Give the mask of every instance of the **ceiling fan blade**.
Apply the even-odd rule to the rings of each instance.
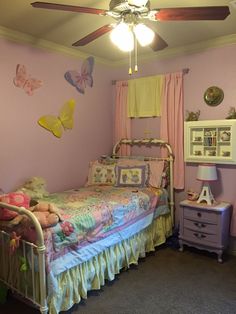
[[[168,45],[161,36],[156,33],[155,32],[155,36],[153,41],[149,46],[155,51],[157,51],[162,50],[168,46]]]
[[[89,43],[105,34],[112,30],[113,27],[112,24],[108,24],[106,25],[105,25],[93,32],[84,37],[76,42],[71,45],[73,46],[83,46]]]
[[[158,11],[155,15],[156,20],[165,21],[178,21],[199,20],[223,20],[230,14],[229,7],[227,6],[211,6],[209,7],[195,7],[173,8],[169,8],[157,9]]]
[[[80,13],[87,13],[101,15],[99,14],[104,14],[107,12],[106,10],[93,8],[76,6],[70,5],[58,4],[54,3],[42,2],[34,2],[30,4],[35,8],[49,9],[58,10],[75,12]]]

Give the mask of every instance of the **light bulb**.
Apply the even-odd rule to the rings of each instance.
[[[113,43],[121,50],[127,52],[132,51],[134,48],[134,37],[132,32],[130,29],[129,25],[123,22],[121,22],[113,29],[110,35],[110,37]]]
[[[135,35],[140,45],[143,46],[143,47],[148,45],[151,44],[154,38],[155,34],[150,28],[143,24],[139,24],[135,25],[133,30],[134,30]]]

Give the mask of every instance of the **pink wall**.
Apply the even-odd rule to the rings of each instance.
[[[158,60],[158,52],[157,59],[149,63],[139,64],[139,73],[130,77],[127,74],[127,66],[121,69],[114,78],[118,80],[135,78],[141,76],[146,76],[178,71],[184,68],[190,68],[189,72],[184,78],[184,104],[185,110],[194,111],[200,109],[201,113],[200,120],[204,120],[225,119],[231,106],[236,107],[236,64],[235,60],[236,50],[236,44],[223,47],[211,49],[202,52],[175,58],[169,59]],[[212,190],[217,199],[235,203],[236,199],[235,187],[236,181],[236,166],[217,165],[219,179],[216,183],[212,184]],[[133,121],[132,130],[132,137],[144,136],[144,130],[148,128],[151,132],[152,137],[159,136],[159,118],[152,119],[138,119]],[[178,203],[186,197],[186,190],[192,188],[199,192],[201,188],[200,184],[196,179],[197,165],[193,164],[186,164],[185,181],[186,189],[176,193],[176,204],[178,208]],[[222,103],[216,107],[211,107],[205,104],[203,97],[205,90],[213,84],[222,88],[224,92],[224,99]],[[178,210],[176,220],[178,222]]]
[[[79,69],[83,60],[76,59],[3,40],[0,40],[1,56],[0,60],[1,68],[0,80],[1,88],[0,123],[1,144],[0,161],[0,188],[6,191],[14,189],[26,179],[31,176],[42,176],[47,180],[49,191],[56,191],[82,185],[85,181],[88,168],[88,162],[103,154],[111,153],[113,124],[112,113],[112,103],[114,103],[114,85],[111,89],[111,79],[119,80],[178,71],[186,67],[191,70],[185,77],[185,89],[184,96],[185,110],[201,110],[200,119],[225,119],[230,106],[235,106],[236,92],[236,65],[235,61],[236,45],[231,45],[220,48],[211,49],[198,53],[170,59],[158,60],[158,53],[155,61],[139,64],[139,72],[131,77],[127,75],[128,66],[117,68],[108,68],[95,63],[94,74],[94,88],[86,88],[85,95],[81,95],[70,85],[66,82],[63,76],[68,69]],[[42,114],[57,114],[64,102],[73,97],[76,101],[75,120],[75,126],[73,130],[64,132],[62,139],[58,139],[45,130],[38,126],[37,121]],[[217,183],[213,185],[213,192],[217,199],[235,202],[235,188],[236,166],[217,165],[219,177]],[[12,81],[14,76],[17,63],[25,64],[31,76],[44,80],[44,86],[35,92],[34,96],[27,96],[23,90],[15,87]],[[147,119],[135,119],[132,124],[132,137],[144,137],[144,131],[149,129],[152,137],[159,137],[159,118],[151,118]],[[176,193],[176,204],[186,197],[186,190],[190,188],[200,191],[200,184],[196,179],[197,165],[186,164],[186,189]],[[205,104],[203,98],[204,91],[213,84],[223,88],[225,95],[223,102],[218,107],[210,107]]]
[[[84,184],[88,171],[88,162],[103,154],[111,153],[112,139],[112,98],[110,70],[104,66],[96,65],[96,60],[93,74],[94,80],[94,88],[87,87],[84,96],[80,93],[64,79],[64,73],[69,70],[80,70],[83,60],[65,56],[61,54],[42,50],[1,39],[0,44],[1,53],[0,62],[1,71],[0,76],[1,95],[0,118],[1,149],[0,154],[0,188],[7,192],[15,189],[27,179],[32,176],[41,176],[45,178],[50,192],[72,188]],[[74,98],[76,102],[73,130],[64,132],[62,138],[58,139],[37,124],[37,120],[43,115],[48,114],[58,115],[61,107],[69,98]],[[21,89],[14,86],[13,81],[17,63],[24,64],[31,76],[43,80],[44,84],[33,96],[29,96]]]

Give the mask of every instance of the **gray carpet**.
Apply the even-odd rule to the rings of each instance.
[[[150,314],[154,313],[159,314],[236,314],[236,258],[231,256],[225,256],[224,264],[219,264],[215,254],[187,248],[182,252],[172,248],[163,246],[147,256],[145,259],[141,259],[138,266],[133,266],[127,271],[122,271],[113,282],[108,282],[101,290],[90,292],[87,300],[83,300],[79,305],[75,305],[71,310],[62,313],[71,314]],[[4,305],[0,305],[0,314],[13,314],[17,313],[32,314],[38,314],[39,312],[15,300],[9,294],[7,303]]]

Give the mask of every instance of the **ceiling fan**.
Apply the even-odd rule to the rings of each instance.
[[[185,7],[150,9],[150,0],[111,0],[109,6],[109,10],[62,4],[43,2],[36,1],[30,4],[35,8],[48,9],[93,14],[113,17],[117,24],[110,24],[104,25],[71,45],[76,46],[83,46],[91,42],[105,34],[117,28],[121,24],[125,25],[132,28],[132,32],[134,32],[136,37],[138,37],[135,31],[135,26],[142,24],[146,29],[145,20],[158,21],[180,21],[213,20],[224,20],[230,13],[228,6],[217,6],[195,7]],[[153,32],[152,40],[149,44],[151,48],[155,51],[161,50],[167,47],[168,45],[162,37],[155,32]]]

